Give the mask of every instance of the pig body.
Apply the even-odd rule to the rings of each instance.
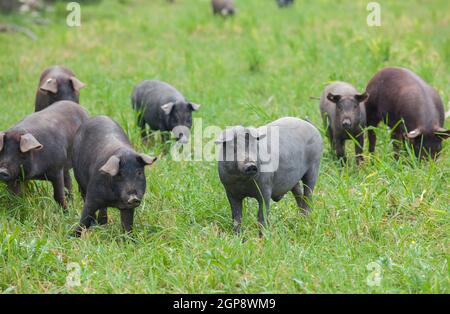
[[[341,159],[345,162],[345,141],[354,138],[357,142],[355,146],[356,159],[359,164],[363,159],[362,155],[364,143],[364,129],[366,126],[366,115],[364,101],[367,101],[368,94],[359,94],[353,86],[344,82],[336,82],[327,86],[321,96],[320,101],[320,110],[331,146],[332,150],[335,150],[337,157]]]
[[[231,206],[235,230],[239,234],[242,217],[242,202],[244,198],[249,197],[257,199],[259,203],[258,219],[261,226],[265,225],[264,215],[263,211],[265,206],[268,215],[271,200],[280,201],[287,192],[292,191],[300,208],[305,213],[310,211],[309,203],[317,180],[323,147],[322,141],[319,131],[310,123],[296,118],[284,117],[258,129],[246,128],[239,126],[226,130],[215,143],[222,145],[219,152],[218,170],[220,179],[224,187]],[[261,158],[262,147],[266,147],[270,153],[271,158],[278,156],[278,165],[277,169],[263,168],[268,159]],[[241,150],[237,149],[245,141],[246,148],[256,144],[256,149]],[[230,160],[226,153],[234,151],[234,157]],[[278,140],[275,136],[275,128],[278,132]]]
[[[79,93],[81,88],[85,87],[85,84],[78,80],[70,69],[60,66],[54,66],[45,70],[41,75],[38,88],[36,93],[35,108],[36,112],[46,108],[57,101],[66,100],[72,101],[79,104]]]
[[[223,16],[230,16],[235,14],[235,7],[234,0],[212,0],[212,7],[214,15],[219,14]]]
[[[146,185],[144,166],[152,164],[156,158],[152,158],[146,155],[135,152],[128,138],[120,126],[107,116],[99,116],[86,121],[80,128],[75,137],[73,151],[74,172],[84,203],[80,224],[75,233],[76,236],[80,236],[83,228],[89,228],[95,220],[95,215],[98,210],[98,224],[107,224],[107,207],[114,207],[119,208],[123,227],[127,232],[131,232],[134,215],[134,210],[140,203],[145,193]]]
[[[276,0],[277,3],[279,7],[284,7],[292,5],[294,2],[294,0]]]
[[[366,108],[368,125],[376,127],[381,120],[391,128],[395,155],[398,159],[400,144],[406,137],[413,145],[416,156],[423,156],[428,155],[435,157],[442,148],[442,140],[448,138],[450,132],[444,128],[444,109],[442,101],[437,91],[430,86],[417,75],[408,69],[400,68],[385,68],[377,73],[368,84],[366,90],[371,95],[366,103]],[[376,136],[374,130],[368,130],[369,151],[374,153],[376,142]]]
[[[72,160],[71,156],[73,140],[77,130],[83,122],[88,119],[88,113],[79,105],[70,101],[60,101],[48,108],[30,115],[5,132],[0,132],[0,179],[8,184],[9,190],[17,195],[20,191],[20,182],[31,180],[48,180],[53,184],[54,198],[61,206],[66,207],[64,196],[64,187],[71,191],[71,182],[69,170],[72,166]]]
[[[186,100],[184,96],[176,89],[172,86],[163,82],[155,80],[145,80],[135,87],[132,94],[132,106],[134,110],[138,111],[138,125],[141,129],[141,134],[144,139],[147,135],[146,124],[153,130],[168,131],[173,131],[180,142],[186,143],[189,137],[189,130],[192,126],[192,111],[198,110],[200,106]],[[167,135],[163,140],[168,140]],[[181,131],[174,131],[175,128]]]

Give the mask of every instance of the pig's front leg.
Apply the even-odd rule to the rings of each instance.
[[[104,208],[100,208],[97,215],[97,222],[99,225],[103,225],[107,224],[108,220],[107,212],[107,208],[106,207]]]
[[[88,201],[86,201],[84,205],[80,220],[79,225],[76,230],[74,235],[77,237],[80,237],[83,229],[84,228],[88,229],[92,224],[95,220],[95,214],[97,207],[92,204]]]
[[[355,143],[355,147],[356,161],[358,165],[365,160],[364,159],[363,155],[364,139],[364,133],[362,130],[362,132],[357,138],[357,143]]]
[[[9,190],[11,194],[15,195],[19,195],[21,191],[20,186],[20,182],[18,181],[14,181],[9,183],[8,184],[8,190]]]
[[[64,186],[66,190],[67,196],[69,198],[73,197],[72,196],[72,192],[71,194],[72,189],[72,185],[71,178],[70,174],[69,169],[64,169]]]
[[[336,140],[336,154],[338,159],[344,164],[346,163],[345,150],[345,141],[343,140]]]
[[[120,209],[121,222],[124,229],[127,233],[131,233],[132,231],[133,222],[134,218],[134,209]]]
[[[263,238],[263,230],[266,226],[266,220],[268,220],[268,216],[270,211],[270,193],[264,193],[264,191],[262,197],[258,198],[259,207],[258,212],[258,220],[260,228],[259,232],[259,236]],[[264,210],[266,210],[266,217],[264,217]]]
[[[233,226],[234,231],[236,234],[240,234],[242,219],[242,199],[237,199],[231,195],[232,194],[227,193],[228,200],[229,200],[232,212]]]
[[[64,183],[64,173],[63,169],[61,169],[50,175],[48,177],[52,184],[54,193],[54,197],[55,201],[62,206],[65,210],[67,207],[65,200]]]

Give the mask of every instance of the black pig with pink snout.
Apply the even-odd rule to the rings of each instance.
[[[120,210],[122,225],[126,232],[131,232],[134,218],[134,209],[140,205],[146,189],[146,182],[144,170],[145,166],[152,164],[157,158],[135,152],[127,136],[119,125],[107,116],[98,116],[87,121],[80,128],[75,137],[73,153],[74,165],[74,173],[84,200],[84,206],[79,225],[75,232],[75,236],[80,236],[84,227],[89,228],[95,221],[98,210],[97,223],[102,224],[107,224],[107,207],[114,207]]]

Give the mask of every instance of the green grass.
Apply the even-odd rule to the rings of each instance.
[[[22,198],[10,197],[4,185],[0,185],[0,293],[218,293],[449,293],[449,205],[450,145],[446,142],[440,160],[420,163],[404,151],[399,161],[394,160],[387,127],[377,129],[379,140],[375,155],[365,154],[366,162],[359,167],[355,166],[353,144],[347,143],[348,167],[340,167],[331,155],[327,139],[311,216],[305,218],[300,215],[291,194],[278,203],[272,203],[271,222],[263,240],[258,237],[257,204],[253,199],[245,202],[242,238],[233,235],[230,209],[214,162],[175,162],[166,154],[147,172],[148,186],[144,202],[136,212],[133,241],[122,233],[117,209],[110,209],[110,223],[106,226],[93,228],[80,239],[67,237],[78,221],[82,203],[77,192],[66,214],[53,202],[50,184],[36,182]],[[93,115],[108,114],[122,124],[138,150],[159,155],[162,149],[160,144],[145,147],[140,141],[129,97],[134,84],[144,79],[162,79],[178,87],[189,99],[203,105],[195,117],[203,119],[203,126],[252,125],[257,126],[286,115],[307,118],[321,128],[318,103],[308,97],[319,96],[327,81],[346,80],[361,90],[378,69],[391,65],[409,67],[439,90],[447,110],[450,92],[450,4],[447,0],[423,1],[382,1],[382,27],[369,28],[366,24],[366,3],[353,1],[296,1],[294,8],[278,10],[271,0],[237,0],[238,15],[228,20],[211,16],[208,0],[179,0],[172,6],[162,0],[120,1],[108,0],[96,5],[82,5],[82,28],[65,27],[65,7],[60,4],[47,15],[49,26],[38,26],[22,16],[0,16],[2,20],[29,26],[40,38],[34,42],[20,34],[0,33],[0,129],[5,130],[33,110],[38,77],[45,67],[55,64],[67,64],[88,87],[81,92],[81,102]],[[72,262],[81,265],[81,287],[66,288],[67,265]],[[380,286],[369,286],[366,281],[371,272],[366,266],[375,261],[383,268]]]

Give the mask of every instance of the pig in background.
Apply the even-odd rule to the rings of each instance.
[[[283,198],[285,194],[291,191],[296,199],[298,207],[306,214],[310,211],[311,198],[318,176],[323,147],[322,139],[318,130],[310,123],[297,118],[285,117],[257,129],[237,126],[225,130],[215,143],[220,145],[218,168],[220,178],[231,206],[235,232],[239,234],[242,218],[242,203],[244,198],[249,197],[257,199],[259,204],[258,219],[260,225],[265,227],[264,208],[268,217],[271,199],[277,202]],[[261,155],[263,147],[272,157],[277,159],[277,167],[269,170],[263,168],[268,161],[266,157]],[[271,136],[278,136],[275,140]]]
[[[215,15],[219,14],[223,16],[231,16],[235,14],[235,5],[234,0],[212,0],[211,3],[213,11],[214,16]]]
[[[98,210],[97,223],[102,224],[107,224],[107,207],[119,208],[122,225],[126,232],[131,232],[134,218],[134,209],[139,206],[144,195],[146,187],[144,167],[153,164],[156,158],[135,152],[127,136],[119,125],[108,116],[99,116],[86,121],[80,128],[75,137],[73,151],[74,172],[84,203],[79,226],[75,232],[75,236],[80,236],[84,227],[89,228],[96,220],[95,214]]]
[[[358,164],[363,161],[364,129],[366,126],[366,115],[364,102],[368,99],[369,95],[366,93],[361,94],[350,84],[343,82],[336,82],[327,86],[321,96],[320,101],[320,109],[327,135],[330,141],[331,146],[331,150],[336,152],[337,157],[346,163],[345,150],[345,141],[354,138],[355,142],[355,148],[356,160]]]
[[[20,194],[20,183],[29,180],[46,180],[52,183],[54,194],[54,198],[62,207],[66,209],[64,186],[70,194],[71,188],[71,180],[69,170],[72,166],[72,160],[71,155],[74,136],[81,124],[88,119],[88,113],[79,105],[70,101],[60,101],[41,111],[31,114],[6,131],[0,133],[0,180],[6,183],[10,191],[15,194]]]
[[[412,144],[416,156],[421,157],[429,156],[433,158],[437,157],[442,148],[442,140],[447,139],[450,134],[450,131],[444,128],[444,107],[438,92],[417,75],[408,69],[391,67],[380,70],[367,85],[366,91],[371,95],[366,103],[367,121],[368,126],[376,127],[381,120],[392,129],[392,135],[395,157],[399,157],[400,144],[406,140]],[[374,130],[368,130],[369,152],[375,152],[376,136]]]
[[[41,74],[38,87],[36,94],[35,107],[36,112],[46,108],[57,101],[66,100],[72,101],[79,104],[79,97],[80,89],[86,86],[84,83],[77,79],[74,73],[70,69],[60,66],[54,66],[49,68],[48,68]]]
[[[137,85],[134,89],[131,97],[133,109],[138,112],[138,125],[141,129],[141,135],[144,140],[148,136],[146,126],[147,124],[151,130],[168,131],[174,131],[177,139],[180,143],[184,144],[188,142],[190,130],[192,126],[192,112],[199,110],[200,105],[187,101],[185,97],[177,90],[172,86],[164,82],[153,80],[145,80]],[[163,141],[167,141],[170,137],[166,134],[163,134]]]
[[[286,7],[292,5],[293,5],[294,1],[295,0],[276,0],[276,4],[277,3],[279,7]]]

